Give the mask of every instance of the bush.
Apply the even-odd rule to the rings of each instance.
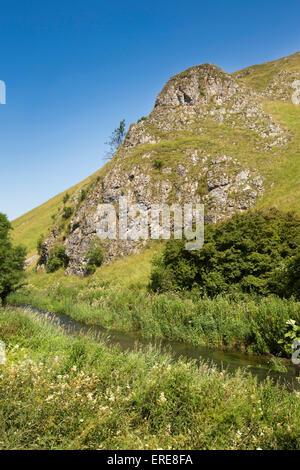
[[[185,249],[186,240],[169,240],[166,245],[160,265],[153,264],[150,287],[154,290],[174,290],[189,289],[196,287],[203,293],[211,296],[236,290],[248,293],[269,294],[273,293],[283,296],[289,296],[299,290],[300,268],[300,255],[297,251],[300,239],[300,219],[292,213],[282,213],[276,210],[271,210],[267,212],[255,211],[235,215],[229,220],[213,225],[208,225],[205,229],[205,242],[203,248],[197,251],[189,251]]]
[[[18,246],[13,248],[10,238],[9,233],[12,227],[5,214],[0,213],[0,298],[3,304],[4,303],[8,294],[16,290],[21,284],[21,282],[24,277],[24,271],[26,251],[24,247]]]
[[[73,208],[70,206],[65,206],[63,209],[63,216],[62,214],[63,219],[67,220],[68,219],[72,216],[73,212]]]
[[[88,193],[86,189],[82,189],[80,193],[79,200],[79,202],[81,202],[86,199]]]
[[[160,171],[162,169],[163,165],[163,161],[160,159],[156,159],[155,161],[154,159],[153,165],[154,169],[156,169]]]
[[[95,272],[96,268],[101,266],[104,258],[103,249],[102,247],[95,242],[92,242],[85,258],[87,262],[86,269],[86,274],[89,275],[93,274]]]
[[[272,279],[272,284],[274,285],[274,289],[279,295],[287,297],[293,296],[295,299],[300,300],[300,248],[298,248],[294,256],[288,259],[287,263],[284,263],[275,270],[274,275]]]
[[[61,246],[56,246],[51,250],[49,258],[46,267],[46,271],[49,273],[53,272],[57,270],[62,267],[67,267],[69,259],[68,258],[65,251],[65,247]]]
[[[63,203],[66,204],[66,203],[69,199],[70,197],[69,193],[66,193],[63,198]]]

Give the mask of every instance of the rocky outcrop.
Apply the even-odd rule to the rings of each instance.
[[[171,78],[157,97],[154,108],[148,117],[136,124],[131,125],[122,146],[103,172],[103,177],[89,189],[87,198],[81,201],[78,194],[72,201],[75,211],[67,229],[59,229],[59,218],[50,236],[43,245],[42,264],[46,263],[52,246],[59,241],[64,244],[69,260],[67,274],[84,275],[86,262],[85,256],[92,241],[97,237],[96,230],[99,219],[97,209],[98,203],[109,203],[117,206],[120,196],[127,196],[129,202],[148,210],[153,203],[180,203],[191,202],[204,204],[206,221],[214,222],[254,206],[264,192],[264,180],[256,168],[241,163],[242,159],[229,153],[222,141],[222,129],[237,129],[245,134],[250,132],[257,147],[264,153],[275,147],[285,145],[290,135],[264,110],[260,97],[257,93],[211,63],[189,69]],[[117,256],[122,256],[138,251],[146,240],[135,241],[130,239],[126,240],[103,241],[106,263]],[[211,152],[201,141],[203,135],[213,143]],[[129,232],[134,221],[129,214]],[[213,135],[211,129],[218,133]]]

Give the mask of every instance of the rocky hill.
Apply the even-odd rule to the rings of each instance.
[[[149,116],[130,126],[123,144],[113,158],[101,170],[84,182],[68,191],[70,198],[64,204],[62,194],[39,208],[39,215],[34,211],[15,221],[15,238],[28,239],[29,250],[34,255],[33,232],[36,238],[42,233],[47,235],[43,245],[41,269],[46,263],[51,249],[55,244],[64,244],[69,260],[67,274],[85,274],[85,255],[92,241],[96,238],[97,208],[99,202],[117,204],[120,196],[126,196],[133,203],[148,207],[153,203],[198,202],[204,203],[206,220],[214,222],[238,211],[243,211],[255,206],[276,206],[286,209],[298,209],[300,200],[300,52],[292,56],[269,63],[251,67],[232,74],[227,74],[218,67],[208,64],[192,67],[171,78],[162,89]],[[137,251],[142,242],[124,241],[114,241],[109,243],[104,242],[106,261]],[[48,213],[43,230],[38,221]],[[66,217],[65,207],[70,207],[71,217]],[[51,204],[51,218],[47,207]],[[37,223],[40,233],[36,233]]]

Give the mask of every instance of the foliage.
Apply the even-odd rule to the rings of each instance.
[[[97,343],[90,338],[74,338],[65,334],[58,327],[47,323],[28,311],[19,312],[13,311],[0,311],[0,339],[5,341],[8,363],[1,371],[0,402],[0,440],[2,449],[164,449],[169,450],[200,449],[300,449],[299,444],[300,409],[298,392],[290,393],[283,388],[274,386],[270,380],[259,384],[250,374],[220,372],[206,364],[176,360],[154,348],[130,352],[110,347],[101,342]]]
[[[158,170],[160,171],[162,169],[163,165],[163,161],[160,159],[155,159],[153,163],[153,168]]]
[[[86,199],[88,193],[86,189],[83,189],[80,191],[79,202],[81,202]]]
[[[291,292],[299,285],[299,270],[294,270],[294,263],[299,267],[299,258],[296,254],[300,239],[300,219],[292,213],[282,213],[274,209],[269,211],[253,211],[235,215],[230,219],[214,225],[208,225],[205,229],[205,242],[202,250],[190,251],[185,249],[186,240],[168,240],[160,264],[154,264],[151,276],[151,288],[156,291],[191,289],[196,286],[203,294],[212,296],[222,293],[235,291],[250,292],[266,295],[272,293],[287,295],[283,288],[284,283],[278,281],[279,277],[278,270],[283,263],[288,263],[293,260],[292,268],[290,268],[290,277],[294,277]]]
[[[115,153],[121,145],[123,141],[126,134],[126,128],[125,119],[124,119],[120,121],[119,127],[116,128],[113,132],[108,141],[104,143],[109,146],[109,149],[107,153],[107,154],[110,159]]]
[[[282,296],[293,296],[300,301],[300,246],[298,246],[295,253],[293,257],[289,258],[288,262],[275,271],[274,284],[277,283],[278,287],[278,293]]]
[[[31,305],[41,309],[67,315],[87,325],[98,325],[107,329],[114,329],[131,332],[137,331],[146,338],[152,337],[163,338],[221,349],[280,356],[285,356],[286,353],[282,345],[278,343],[286,329],[286,323],[290,318],[300,325],[300,303],[292,299],[282,299],[273,296],[264,298],[247,294],[220,295],[213,298],[203,297],[198,290],[187,291],[183,294],[150,294],[137,283],[131,283],[126,286],[120,284],[117,270],[114,278],[105,276],[106,265],[101,267],[98,277],[68,278],[60,271],[51,276],[40,273],[32,273],[29,279],[30,285],[9,296],[8,302],[21,305]]]
[[[63,203],[66,204],[70,197],[69,193],[68,192],[64,195],[63,199]]]
[[[71,206],[64,206],[63,211],[63,216],[62,214],[63,219],[67,220],[68,219],[72,216],[74,210],[73,209]]]
[[[42,253],[42,247],[44,242],[44,238],[45,238],[43,234],[42,233],[38,239],[37,244],[37,251],[40,256]]]
[[[295,320],[291,319],[289,319],[286,323],[286,332],[284,335],[284,339],[281,339],[277,342],[282,345],[287,355],[289,355],[293,352],[293,348],[292,346],[295,341],[299,341],[300,344],[300,326],[297,325]]]
[[[24,270],[26,251],[24,247],[18,246],[14,247],[11,242],[10,235],[10,231],[12,227],[5,214],[0,213],[0,300],[4,303],[8,294],[19,288],[24,277]]]
[[[86,269],[86,274],[89,275],[93,274],[96,270],[96,268],[101,266],[104,258],[103,248],[96,242],[92,242],[86,255],[85,258],[87,262]]]
[[[50,273],[55,271],[62,267],[67,267],[68,263],[68,256],[66,255],[66,251],[64,246],[58,246],[60,245],[56,246],[51,250],[49,258],[47,262],[46,269],[47,272]]]

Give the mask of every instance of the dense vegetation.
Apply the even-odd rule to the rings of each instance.
[[[107,329],[115,329],[125,331],[139,331],[145,337],[165,337],[198,345],[207,345],[208,347],[290,357],[292,350],[280,343],[287,330],[287,322],[292,319],[300,326],[300,303],[293,300],[247,295],[225,296],[219,295],[212,299],[200,295],[198,289],[184,294],[169,293],[159,294],[151,294],[138,286],[130,288],[104,284],[94,276],[85,280],[78,279],[66,280],[62,271],[51,275],[51,282],[41,274],[31,277],[29,285],[10,296],[9,301],[14,304],[31,305],[41,309],[62,313],[89,325],[99,325]]]
[[[160,291],[172,290],[176,291],[197,288],[202,295],[214,296],[220,294],[235,292],[253,293],[263,295],[276,294],[283,297],[292,296],[299,298],[300,276],[300,218],[292,213],[283,213],[276,210],[268,211],[253,211],[235,215],[230,219],[214,225],[208,225],[205,229],[205,241],[204,246],[201,250],[189,251],[185,249],[186,240],[169,240],[162,256],[154,260],[154,268],[151,275],[151,286],[153,290]]]
[[[63,334],[58,328],[36,318],[28,312],[0,311],[0,339],[6,342],[7,365],[1,369],[0,394],[0,445],[2,449],[215,449],[299,449],[300,413],[298,392],[289,393],[284,388],[276,387],[269,381],[259,384],[254,377],[238,372],[234,375],[220,372],[203,364],[199,366],[182,360],[175,362],[159,351],[152,349],[141,351],[120,353],[118,349],[109,347],[84,338],[74,339]]]
[[[66,255],[66,251],[64,246],[57,245],[51,250],[49,258],[47,264],[46,269],[48,273],[50,273],[55,271],[62,267],[66,267],[68,263],[68,256]]]
[[[4,303],[9,293],[15,290],[19,286],[24,276],[24,272],[25,256],[26,252],[25,248],[20,246],[14,247],[11,242],[10,237],[10,231],[12,227],[6,216],[0,212],[0,300]]]
[[[86,258],[87,264],[85,268],[85,271],[87,275],[91,275],[92,274],[96,271],[97,267],[101,267],[104,257],[103,249],[100,244],[97,244],[97,242],[92,242],[86,255]]]

